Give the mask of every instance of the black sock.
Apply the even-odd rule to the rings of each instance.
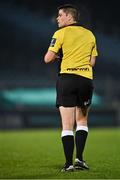
[[[83,159],[83,153],[86,141],[88,133],[87,131],[83,130],[79,130],[77,131],[76,132],[75,136],[76,150],[76,158],[77,158],[82,161]]]
[[[66,164],[71,165],[73,164],[73,157],[74,143],[74,136],[70,135],[65,135],[67,136],[63,136],[62,139],[62,140],[64,151],[65,156],[66,160]]]

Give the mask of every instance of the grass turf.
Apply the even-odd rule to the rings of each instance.
[[[89,135],[87,141],[84,155],[86,160],[90,167],[90,171],[80,171],[61,173],[60,169],[64,163],[64,156],[60,137],[61,133],[57,128],[56,130],[50,129],[45,130],[41,129],[37,130],[9,131],[1,131],[0,134],[0,179],[49,179],[47,178],[54,179],[120,179],[120,129],[89,129]]]

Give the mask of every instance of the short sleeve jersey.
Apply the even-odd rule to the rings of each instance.
[[[96,56],[98,55],[96,45],[96,41],[95,37],[91,31],[87,29],[80,26],[75,25],[71,25],[60,29],[55,32],[53,36],[48,50],[58,53],[61,48],[62,50],[63,55],[60,70],[60,74],[63,73],[75,74],[91,79],[93,79],[93,72],[92,68],[90,64],[90,59],[92,56]]]

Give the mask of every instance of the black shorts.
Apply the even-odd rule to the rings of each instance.
[[[93,92],[93,84],[92,80],[78,75],[70,74],[62,74],[58,76],[58,79],[56,85],[57,96],[56,99],[56,107],[62,106],[67,107],[72,107],[76,106],[80,107],[89,106],[91,103]]]

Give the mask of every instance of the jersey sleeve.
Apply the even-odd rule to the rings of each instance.
[[[98,56],[98,54],[96,42],[95,37],[94,39],[94,46],[93,47],[91,56]]]
[[[59,49],[61,49],[62,45],[62,41],[63,37],[62,38],[62,33],[59,32],[61,31],[56,31],[53,36],[51,40],[50,46],[49,46],[48,50],[52,51],[56,53],[58,53]]]

